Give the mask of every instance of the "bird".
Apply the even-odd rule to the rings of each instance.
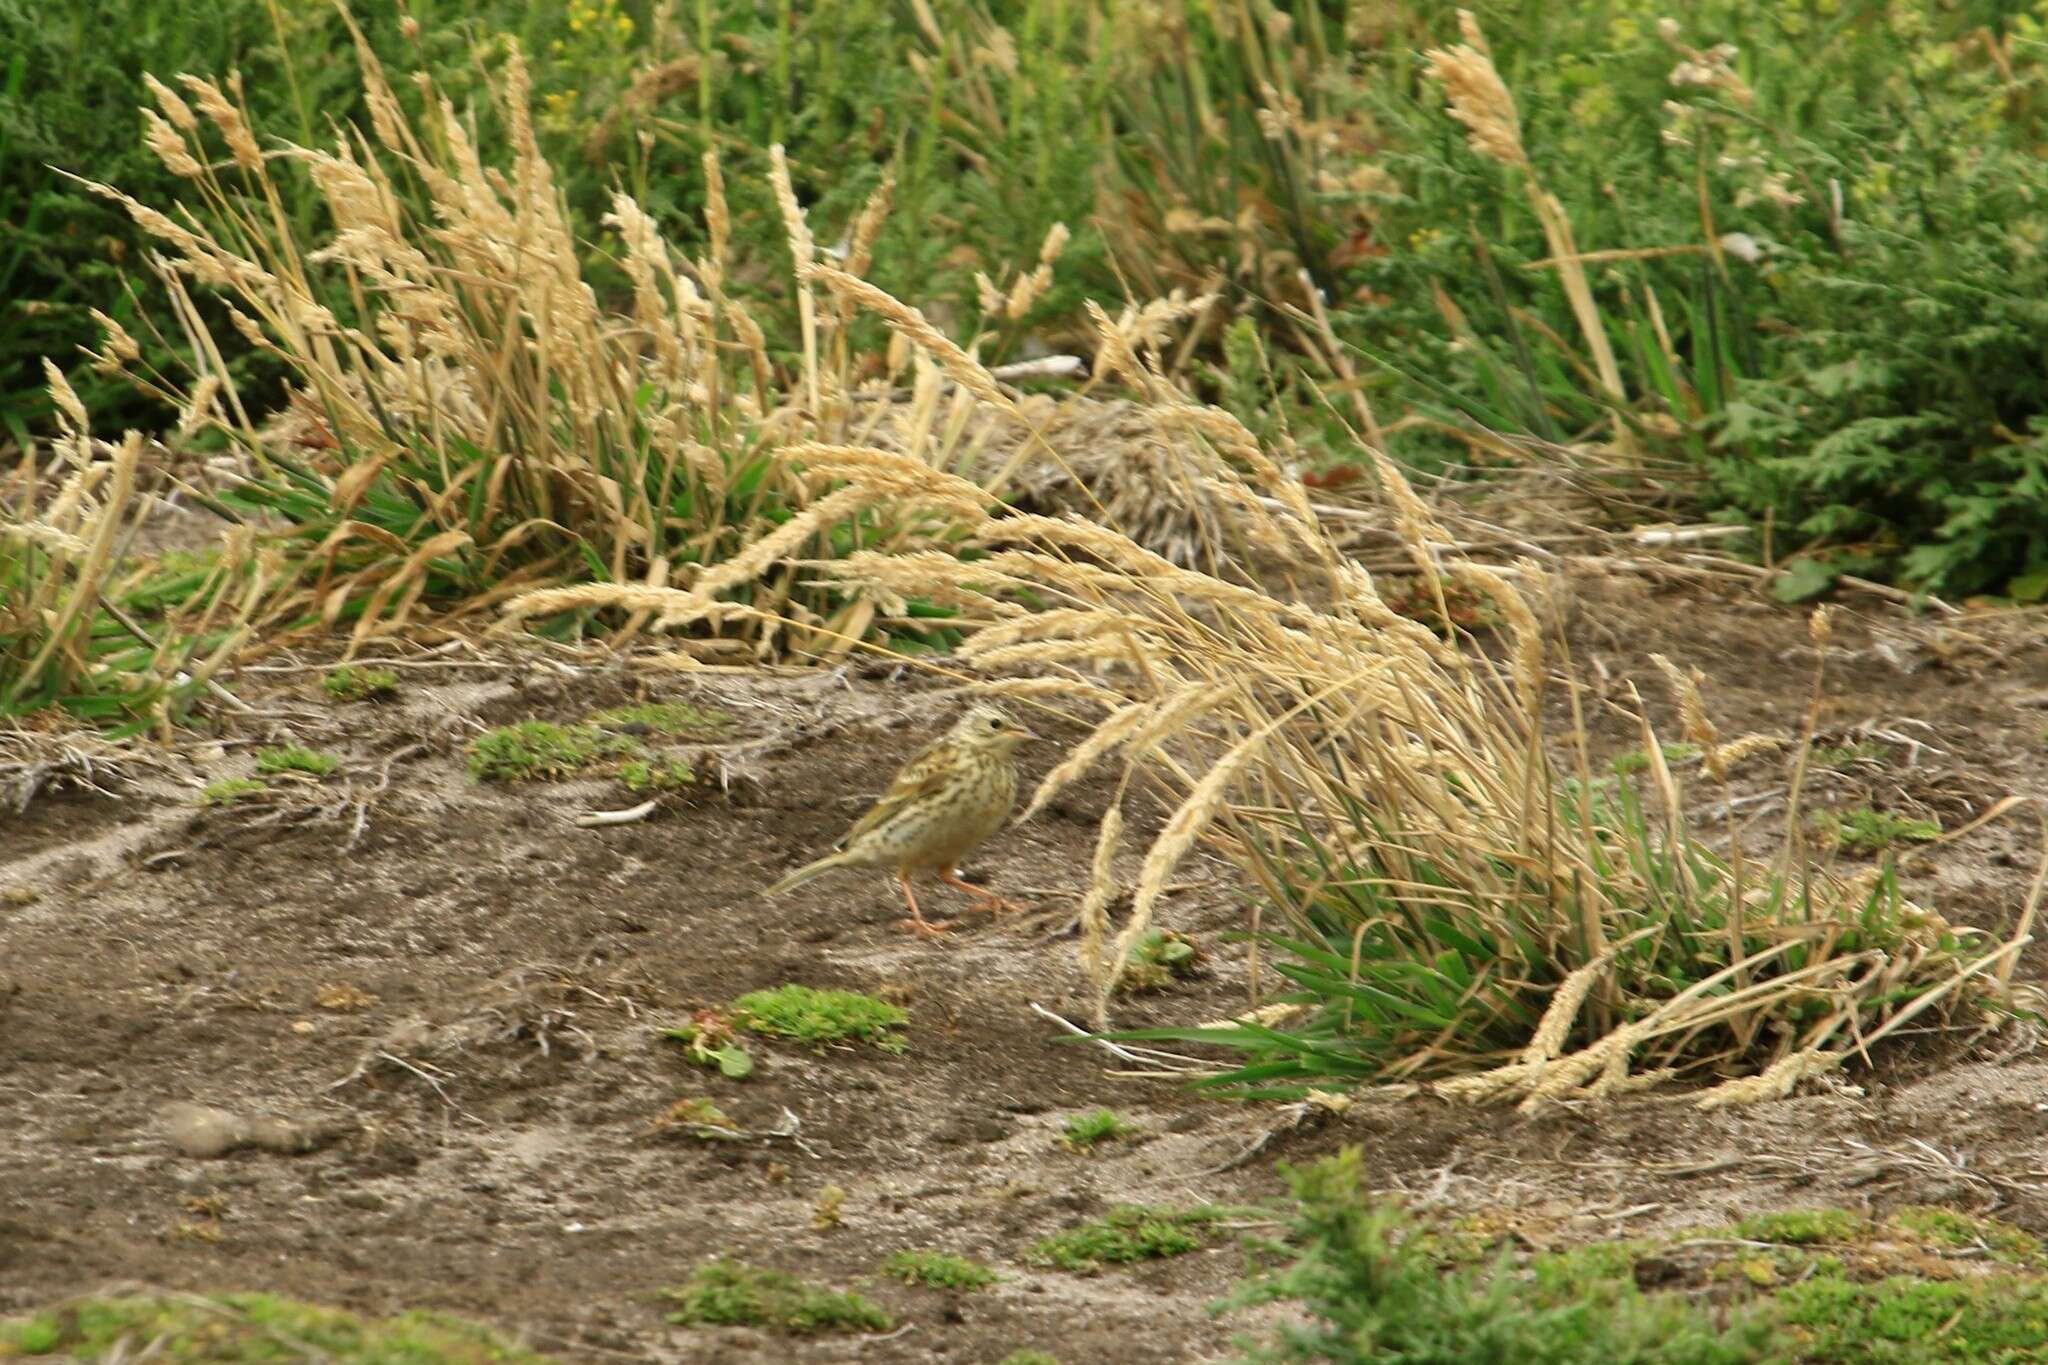
[[[917,934],[934,937],[946,932],[952,922],[925,920],[911,886],[910,873],[936,870],[944,882],[977,898],[974,909],[1001,912],[1028,908],[959,878],[958,862],[1000,828],[1013,807],[1017,785],[1015,749],[1035,736],[995,705],[975,704],[940,738],[903,766],[879,801],[838,841],[837,851],[794,870],[761,893],[771,898],[840,867],[892,868],[911,915],[903,924]]]

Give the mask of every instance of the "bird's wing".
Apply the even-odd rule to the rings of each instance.
[[[875,804],[849,831],[841,842],[841,847],[851,848],[855,842],[908,803],[934,792],[947,781],[953,767],[943,741],[931,746],[911,760],[897,775],[891,786]]]

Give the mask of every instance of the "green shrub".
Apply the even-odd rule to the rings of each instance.
[[[1219,1309],[1285,1303],[1308,1320],[1249,1346],[1252,1362],[1451,1364],[1466,1361],[1567,1362],[1609,1360],[1649,1365],[1794,1360],[1832,1365],[2030,1360],[2048,1334],[2048,1290],[2037,1276],[1973,1274],[1979,1247],[2006,1248],[2024,1259],[2039,1243],[2011,1226],[1934,1209],[1901,1211],[1881,1233],[1861,1216],[1828,1208],[1754,1217],[1728,1228],[1538,1254],[1518,1266],[1508,1249],[1489,1262],[1440,1257],[1440,1238],[1367,1189],[1357,1147],[1332,1157],[1286,1171],[1298,1203],[1286,1240],[1262,1248],[1287,1263],[1252,1275]],[[1814,1256],[1802,1248],[1824,1244],[1855,1246],[1867,1283],[1848,1277],[1842,1259]],[[1646,1294],[1638,1282],[1653,1275],[1671,1288]],[[1887,1274],[1891,1263],[1912,1268],[1915,1274]],[[1745,1244],[1771,1242],[1764,1256]]]
[[[1406,1214],[1366,1193],[1358,1149],[1348,1148],[1336,1157],[1286,1171],[1300,1207],[1283,1250],[1292,1263],[1250,1278],[1226,1304],[1231,1309],[1285,1302],[1308,1314],[1307,1324],[1282,1328],[1272,1341],[1252,1346],[1248,1359],[1258,1362],[1329,1362],[1333,1365],[1449,1365],[1463,1361],[1574,1362],[1601,1360],[1671,1363],[1751,1362],[1764,1331],[1736,1321],[1723,1330],[1711,1317],[1682,1299],[1642,1296],[1631,1277],[1583,1277],[1552,1300],[1533,1293],[1505,1258],[1484,1266],[1441,1267],[1432,1260]]]

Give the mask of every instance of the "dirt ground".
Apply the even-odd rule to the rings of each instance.
[[[245,674],[236,691],[260,709],[222,740],[136,767],[107,793],[46,793],[0,825],[0,1314],[114,1283],[285,1292],[372,1313],[431,1307],[479,1317],[572,1360],[993,1362],[1024,1346],[1076,1363],[1218,1361],[1256,1320],[1207,1312],[1246,1267],[1236,1228],[1209,1251],[1084,1277],[1027,1263],[1030,1243],[1121,1202],[1259,1204],[1283,1193],[1275,1163],[1361,1143],[1379,1186],[1419,1208],[1496,1216],[1536,1247],[1689,1226],[1786,1206],[1945,1203],[2048,1232],[2048,1059],[2023,1028],[1960,1043],[1920,1038],[1784,1102],[1701,1115],[1678,1093],[1527,1115],[1456,1107],[1426,1094],[1361,1102],[1342,1116],[1213,1102],[1168,1079],[1134,1077],[1033,1009],[1084,1017],[1074,941],[1062,932],[1082,889],[1105,788],[1082,788],[985,849],[968,874],[1046,907],[1038,919],[970,922],[936,945],[906,936],[886,877],[843,872],[766,903],[757,890],[829,844],[958,700],[915,679],[862,670],[764,679],[586,667],[567,655],[410,654],[397,700],[330,705],[312,669]],[[1812,800],[1930,815],[1952,830],[2005,795],[2048,798],[2048,651],[2039,628],[1920,625],[1887,610],[1847,613],[1830,645],[1823,737],[1857,755],[1815,774]],[[1578,580],[1573,639],[1609,752],[1641,742],[1621,712],[1633,681],[1668,732],[1672,711],[1650,653],[1707,670],[1709,706],[1725,735],[1797,728],[1814,662],[1798,612],[1618,573]],[[462,744],[487,727],[531,717],[565,720],[637,697],[698,700],[735,716],[731,738],[698,759],[718,779],[634,825],[580,829],[574,815],[635,802],[609,781],[480,787],[464,772]],[[742,1081],[690,1066],[661,1033],[696,1007],[787,982],[857,989],[907,1003],[907,1051],[754,1043],[759,1070]],[[720,1252],[868,1293],[898,1318],[891,1336],[797,1341],[667,1324],[656,1293]],[[2025,809],[1931,852],[1909,868],[1909,893],[1961,923],[2009,929],[2041,856],[2036,818]],[[1244,1007],[1241,893],[1222,864],[1197,864],[1161,916],[1208,950],[1207,976],[1122,1005],[1121,1024],[1195,1023]],[[315,1150],[188,1157],[166,1142],[167,1106],[189,1101],[306,1123]],[[203,784],[249,771],[253,747],[286,736],[345,756],[343,771],[279,805],[201,807]],[[944,1248],[993,1264],[1002,1281],[972,1296],[909,1288],[876,1276],[879,1258],[901,1248]],[[1056,1142],[1066,1116],[1106,1105],[1143,1125],[1141,1139],[1084,1156]],[[659,1129],[655,1117],[693,1095],[710,1096],[755,1138],[706,1142]],[[1731,793],[1761,843],[1783,815],[1783,771],[1763,761]],[[827,1186],[845,1191],[841,1222],[821,1229],[812,1217]],[[1028,760],[1035,779],[1073,736],[1054,729]],[[2019,979],[2042,984],[2048,951],[2023,956]],[[1731,798],[1692,782],[1698,808]]]

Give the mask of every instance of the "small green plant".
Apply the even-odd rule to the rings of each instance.
[[[1105,1218],[1079,1225],[1035,1243],[1027,1253],[1027,1259],[1071,1271],[1088,1272],[1107,1264],[1119,1264],[1176,1256],[1201,1249],[1208,1244],[1212,1227],[1227,1216],[1229,1211],[1208,1205],[1184,1210],[1137,1205],[1124,1205],[1113,1208]]]
[[[883,1273],[901,1279],[904,1283],[938,1289],[971,1292],[994,1284],[998,1278],[994,1271],[974,1261],[954,1254],[933,1250],[904,1250],[891,1255],[882,1264]]]
[[[258,772],[271,775],[294,772],[307,774],[317,778],[329,775],[340,766],[341,760],[336,756],[295,745],[258,749],[255,762]]]
[[[690,1060],[700,1065],[717,1067],[724,1076],[733,1079],[743,1079],[752,1073],[755,1064],[728,1019],[717,1010],[705,1009],[696,1012],[689,1023],[664,1031],[664,1038],[683,1044]]]
[[[1610,764],[1611,771],[1618,776],[1628,776],[1642,772],[1649,767],[1649,757],[1646,751],[1638,749],[1619,754]],[[1696,744],[1679,742],[1660,745],[1661,754],[1667,764],[1690,762],[1699,759],[1702,749]]]
[[[733,722],[729,713],[685,703],[641,703],[613,708],[593,714],[589,722],[604,729],[672,738],[684,737],[702,739],[714,738],[727,732]]]
[[[1195,942],[1171,930],[1150,929],[1139,939],[1117,987],[1121,993],[1135,994],[1164,990],[1176,980],[1195,975],[1203,955]]]
[[[653,1131],[664,1133],[680,1133],[705,1141],[728,1140],[740,1133],[738,1124],[713,1101],[705,1097],[689,1097],[674,1102],[653,1121]]]
[[[388,698],[396,694],[398,687],[398,675],[392,670],[347,665],[330,671],[323,680],[322,687],[329,698],[341,702]]]
[[[687,762],[677,759],[629,759],[619,765],[618,778],[632,793],[679,790],[693,785],[696,779],[695,771]]]
[[[1095,1110],[1071,1116],[1066,1120],[1060,1140],[1062,1145],[1073,1151],[1087,1151],[1104,1142],[1127,1140],[1141,1131],[1136,1125],[1128,1122],[1109,1109],[1099,1108]]]
[[[699,1265],[683,1285],[663,1291],[661,1297],[673,1306],[667,1320],[682,1325],[741,1325],[758,1327],[793,1335],[890,1331],[894,1320],[883,1309],[856,1293],[824,1290],[785,1273],[721,1258]]]
[[[1903,842],[1927,842],[1940,838],[1941,830],[1938,824],[1930,820],[1900,816],[1866,806],[1849,808],[1838,812],[1820,811],[1813,814],[1812,823],[1825,838],[1842,849],[1854,853],[1876,853]]]
[[[253,1365],[317,1358],[338,1365],[381,1365],[403,1361],[434,1362],[438,1365],[542,1365],[552,1359],[525,1349],[477,1325],[436,1313],[413,1312],[379,1320],[265,1293],[232,1293],[205,1297],[100,1297],[79,1299],[29,1317],[0,1322],[0,1358],[57,1357],[73,1360],[131,1359],[140,1342],[150,1344],[142,1356],[168,1361]]]
[[[1061,1365],[1058,1358],[1047,1352],[1034,1349],[1020,1349],[1004,1357],[998,1365]]]
[[[1681,1298],[1652,1299],[1637,1291],[1627,1254],[1584,1261],[1571,1276],[1518,1277],[1505,1254],[1491,1264],[1442,1267],[1434,1260],[1406,1213],[1367,1194],[1357,1148],[1347,1148],[1336,1157],[1285,1171],[1300,1205],[1288,1241],[1265,1249],[1295,1257],[1290,1265],[1251,1277],[1223,1306],[1239,1308],[1287,1302],[1306,1312],[1310,1322],[1250,1351],[1249,1360],[1266,1365],[1318,1362],[1357,1365],[1380,1361],[1443,1362],[1478,1360],[1545,1362],[1554,1365],[1601,1358],[1665,1365],[1729,1365],[1772,1357],[1751,1354],[1764,1332],[1738,1319],[1722,1328]]]
[[[471,741],[467,749],[470,774],[478,781],[510,782],[567,777],[606,750],[607,738],[591,725],[564,725],[544,720],[532,720],[494,729]]]
[[[269,789],[267,784],[259,779],[247,778],[227,778],[212,782],[203,789],[200,796],[201,803],[207,805],[225,805],[266,793]]]
[[[909,1019],[905,1009],[863,994],[837,990],[820,990],[794,984],[747,994],[732,1003],[734,1021],[754,1031],[818,1043],[864,1041],[894,1052],[906,1046],[898,1031]]]
[[[1881,762],[1887,755],[1886,745],[1868,740],[1842,745],[1815,745],[1809,750],[1810,762],[1819,766],[1834,769],[1845,768],[1860,762]]]
[[[1869,1221],[1839,1208],[1789,1211],[1755,1216],[1738,1222],[1732,1230],[1734,1236],[1746,1240],[1797,1246],[1822,1244],[1839,1245],[1861,1241],[1870,1234]]]
[[[1982,1249],[1993,1261],[2039,1269],[2048,1264],[2041,1240],[2022,1229],[1994,1220],[1975,1217],[1945,1208],[1926,1206],[1911,1206],[1896,1211],[1888,1221],[1893,1227],[1923,1239],[1959,1249]]]
[[[1596,1244],[1515,1260],[1511,1242],[1489,1259],[1466,1238],[1459,1255],[1445,1258],[1440,1238],[1367,1190],[1357,1147],[1286,1173],[1298,1203],[1286,1241],[1259,1248],[1292,1262],[1254,1275],[1219,1309],[1287,1302],[1310,1321],[1252,1349],[1249,1360],[1265,1365],[1364,1365],[1368,1362],[1532,1361],[1558,1365],[1587,1360],[1634,1361],[1646,1365],[1733,1365],[1737,1362],[1794,1360],[1847,1364],[2030,1361],[2048,1336],[2048,1286],[2037,1275],[1978,1274],[1984,1250],[2025,1263],[2040,1243],[2015,1227],[1939,1209],[1902,1209],[1880,1230],[1856,1214],[1832,1208],[1754,1216],[1725,1229],[1696,1229],[1660,1238]],[[1807,1248],[1830,1244],[1855,1246],[1854,1258],[1814,1255]],[[1647,1294],[1639,1286],[1650,1269],[1669,1290]]]

